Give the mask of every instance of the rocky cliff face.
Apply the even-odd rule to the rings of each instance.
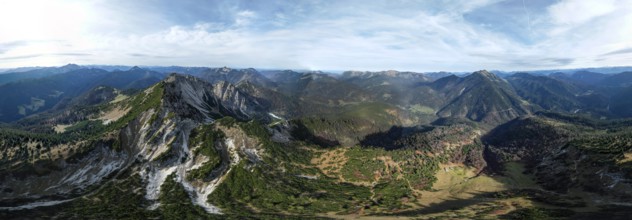
[[[260,119],[267,119],[266,115],[267,109],[259,103],[257,99],[247,94],[242,92],[235,86],[227,82],[222,81],[212,84],[194,77],[173,74],[165,80],[165,106],[181,117],[188,118],[198,121],[207,121],[224,116],[230,116],[241,120]]]
[[[118,151],[112,149],[110,143],[98,141],[94,143],[93,148],[73,155],[66,159],[60,157],[53,160],[40,160],[32,164],[19,165],[17,169],[3,172],[0,185],[0,206],[15,208],[29,208],[68,200],[92,190],[109,177],[116,176],[120,170],[125,168],[133,162],[133,152],[128,148]],[[61,146],[57,148],[81,149],[85,143],[78,143],[74,146]]]
[[[218,208],[207,202],[207,197],[223,180],[233,167],[241,161],[247,161],[253,164],[260,160],[261,150],[257,141],[247,136],[241,129],[212,124],[219,117],[230,116],[243,120],[259,119],[265,122],[269,116],[254,98],[240,92],[238,88],[226,82],[219,82],[213,85],[189,76],[172,75],[157,86],[152,87],[138,95],[145,98],[130,98],[131,110],[127,110],[127,116],[136,111],[136,106],[142,106],[149,101],[150,94],[158,92],[162,95],[156,105],[140,113],[120,129],[113,130],[86,140],[65,143],[51,147],[52,151],[64,151],[33,158],[31,164],[18,162],[20,145],[13,149],[15,152],[2,158],[3,164],[9,165],[13,162],[17,168],[3,171],[0,177],[0,210],[18,210],[58,204],[72,201],[87,193],[93,192],[127,169],[126,175],[139,175],[144,183],[144,196],[150,203],[147,208],[151,210],[159,207],[160,188],[170,175],[174,175],[177,183],[182,184],[189,195],[192,202],[203,207],[208,213],[221,213]],[[212,126],[214,131],[222,134],[221,138],[208,141],[197,141],[192,145],[190,140],[192,131],[205,127]],[[210,174],[197,178],[190,177],[190,173],[202,168],[211,170]],[[212,160],[219,160],[217,167],[206,165]],[[205,130],[198,132],[202,134],[213,131]],[[125,108],[125,103],[115,108]],[[199,153],[203,151],[217,154]],[[120,121],[109,122],[115,124]]]
[[[171,118],[167,118],[171,112],[167,110],[162,113],[165,117],[159,116],[154,123],[150,124],[148,120],[140,120],[143,124],[137,136],[129,139],[135,140],[130,144],[140,151],[135,157],[141,161],[137,170],[145,185],[145,198],[152,203],[146,208],[153,210],[160,207],[159,196],[161,191],[161,187],[170,176],[174,175],[175,181],[183,186],[188,193],[192,202],[202,207],[209,213],[222,213],[219,208],[207,202],[207,198],[224,179],[234,166],[243,160],[255,163],[260,160],[259,155],[258,143],[238,129],[233,129],[217,125],[204,125],[204,123],[177,116]],[[192,130],[209,126],[222,132],[224,136],[209,143],[197,142],[192,142],[191,137]],[[196,178],[192,178],[193,173],[218,159],[217,165],[211,167],[209,174]],[[207,151],[215,151],[220,157],[214,158],[199,152],[204,148],[210,147]],[[207,132],[214,132],[209,130],[199,131],[202,135]]]

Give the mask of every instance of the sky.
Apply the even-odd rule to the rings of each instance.
[[[325,70],[401,70],[422,72],[439,71],[512,70],[552,69],[632,65],[632,0],[371,0],[307,0],[301,1],[259,0],[56,0],[0,0],[0,69],[27,66],[55,66],[70,63],[83,64],[191,66]]]

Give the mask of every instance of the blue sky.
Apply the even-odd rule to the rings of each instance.
[[[141,0],[135,1],[115,0],[73,1],[20,0],[16,1],[3,1],[0,10],[0,68],[61,65],[68,63],[89,64],[218,66],[326,70],[404,70],[424,72],[429,71],[472,71],[482,69],[519,70],[608,66],[628,66],[632,64],[632,0],[463,0],[425,1],[392,0],[376,1],[325,1],[235,0],[219,1],[199,0]]]

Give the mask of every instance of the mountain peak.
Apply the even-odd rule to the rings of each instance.
[[[220,81],[211,83],[196,77],[188,75],[176,74],[172,74],[164,80],[165,96],[167,101],[166,105],[179,115],[185,117],[200,121],[207,121],[210,119],[216,119],[225,116],[230,116],[237,119],[242,120],[260,119],[265,121],[268,117],[264,106],[260,105],[255,98],[248,94],[243,92],[234,85],[226,81]]]
[[[423,73],[407,72],[402,72],[395,70],[389,70],[376,72],[364,71],[355,71],[351,70],[353,71],[346,71],[342,73],[342,76],[347,78],[356,77],[361,77],[368,78],[378,76],[392,77],[407,78],[422,78],[426,80],[424,75]]]
[[[67,72],[75,70],[81,69],[81,66],[80,66],[76,64],[69,63],[69,64],[56,68],[59,71],[63,72]]]
[[[494,81],[498,81],[501,79],[496,75],[486,70],[480,70],[471,74],[470,76],[479,77],[487,79]]]
[[[68,64],[67,64],[61,67],[62,68],[79,68],[80,66],[76,64],[70,63]]]
[[[173,72],[175,73],[172,73],[167,77],[163,80],[166,83],[175,83],[183,81],[196,81],[199,79],[197,78],[189,75],[185,75],[177,73]]]
[[[480,70],[475,72],[472,74],[484,76],[487,77],[492,77],[496,76],[492,73],[486,70]]]
[[[219,72],[224,73],[229,73],[232,69],[228,67],[224,66],[224,67],[218,69]]]
[[[252,68],[245,68],[247,69],[242,69],[243,72],[249,73],[253,74],[251,73],[259,73],[256,69]]]
[[[130,67],[129,71],[139,71],[143,70],[143,69],[137,66],[135,66],[131,68]]]

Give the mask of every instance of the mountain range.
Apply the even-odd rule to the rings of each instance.
[[[561,71],[548,74],[521,72],[510,74],[498,74],[484,70],[466,74],[348,71],[338,74],[315,71],[272,70],[194,67],[100,67],[70,65],[35,69],[0,74],[0,111],[0,219],[54,218],[59,219],[178,219],[379,218],[397,217],[430,219],[455,218],[560,219],[628,218],[632,193],[632,110],[632,72]]]

